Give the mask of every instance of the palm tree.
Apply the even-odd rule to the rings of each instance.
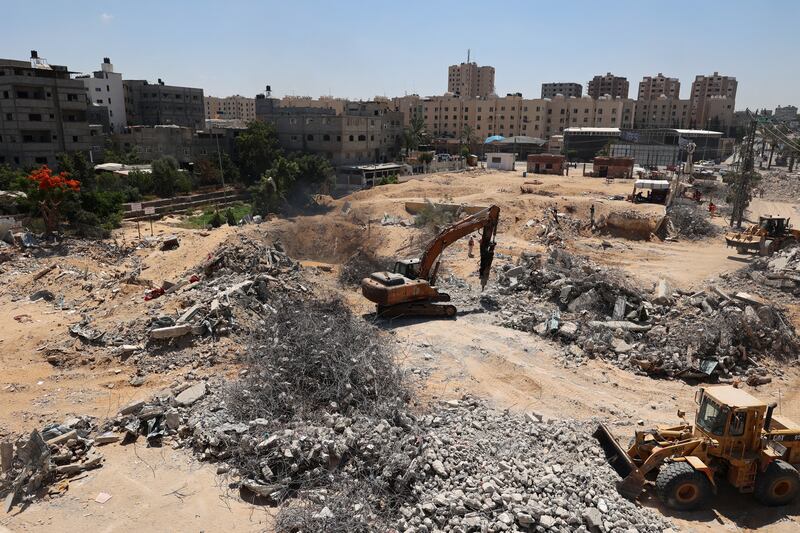
[[[472,127],[467,124],[465,124],[462,129],[460,134],[459,141],[459,145],[466,145],[469,151],[471,150],[471,146],[475,143],[476,139],[474,131]]]
[[[405,129],[403,133],[403,142],[406,152],[406,158],[409,154],[409,151],[417,149],[426,135],[424,119],[419,115],[414,115],[411,119],[409,124]]]

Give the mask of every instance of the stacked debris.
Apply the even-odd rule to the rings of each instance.
[[[41,431],[34,430],[27,439],[23,437],[15,442],[0,442],[0,498],[5,498],[4,512],[8,512],[17,504],[26,504],[38,497],[48,494],[53,495],[63,493],[68,487],[68,479],[88,470],[102,466],[103,457],[92,448],[96,444],[103,444],[115,441],[116,437],[112,435],[100,435],[93,438],[90,435],[95,429],[92,419],[88,417],[67,419],[63,424],[52,424],[45,427]]]
[[[796,246],[782,250],[769,257],[761,257],[754,259],[744,273],[747,278],[763,286],[796,296],[800,296],[800,247]]]
[[[587,358],[603,357],[624,368],[649,374],[679,378],[731,380],[734,376],[765,376],[764,366],[774,359],[796,359],[800,343],[790,322],[779,309],[758,298],[742,292],[732,296],[717,287],[691,294],[674,291],[665,280],[660,280],[651,296],[633,287],[621,273],[596,267],[587,260],[555,248],[546,259],[540,255],[524,255],[520,265],[502,265],[499,274],[497,287],[484,294],[480,300],[486,309],[499,311],[502,325],[553,338],[568,346],[566,354],[569,361],[580,364]]]
[[[362,279],[375,272],[386,271],[391,271],[394,266],[390,258],[379,256],[370,250],[361,249],[348,258],[346,262],[342,264],[339,275],[339,282],[343,285],[359,285]]]
[[[762,169],[758,171],[761,177],[754,192],[755,196],[762,197],[771,200],[785,201],[795,203],[800,202],[800,171],[796,165],[793,172],[789,172],[787,168]]]
[[[721,234],[721,228],[711,222],[708,211],[699,204],[687,201],[686,203],[677,203],[669,207],[666,214],[670,230],[674,230],[676,236],[692,240],[715,236]]]

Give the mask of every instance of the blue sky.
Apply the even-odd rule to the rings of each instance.
[[[687,97],[694,75],[715,72],[738,77],[737,109],[793,104],[800,105],[800,1],[679,0],[663,1],[630,0],[541,2],[508,0],[501,2],[461,0],[395,1],[284,1],[280,2],[183,0],[41,0],[35,3],[4,2],[0,57],[25,60],[33,48],[52,63],[87,72],[97,69],[103,56],[108,56],[126,79],[163,79],[170,84],[202,87],[207,94],[222,96],[237,93],[252,97],[270,83],[274,95],[331,95],[354,98],[370,98],[376,95],[441,94],[446,90],[447,65],[464,61],[469,47],[476,62],[495,66],[497,93],[522,92],[525,97],[538,97],[542,81],[576,81],[584,84],[594,75],[611,71],[630,80],[632,97],[642,76],[661,73],[681,79],[681,97]]]

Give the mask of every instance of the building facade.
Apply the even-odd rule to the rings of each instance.
[[[347,102],[343,107],[342,112],[337,114],[334,109],[323,107],[295,107],[283,106],[280,100],[260,95],[256,97],[256,119],[272,124],[276,129],[280,146],[288,151],[299,151],[319,154],[329,159],[334,166],[352,165],[367,163],[385,163],[399,156],[403,127],[403,114],[393,110],[389,102]]]
[[[495,71],[494,67],[488,66],[479,66],[474,62],[469,63],[462,63],[458,65],[451,65],[448,69],[448,92],[463,97],[488,97],[494,93]]]
[[[680,82],[677,78],[665,77],[661,72],[654,76],[645,76],[639,84],[638,96],[638,100],[652,100],[657,99],[663,96],[676,99],[680,97]]]
[[[587,94],[591,97],[596,99],[606,95],[616,98],[627,99],[629,92],[629,83],[626,77],[616,76],[609,72],[604,75],[600,75],[594,76],[592,80],[588,82]]]
[[[255,99],[237,95],[233,96],[223,97],[206,96],[204,100],[205,118],[210,119],[235,120],[242,121],[246,123],[255,120]]]
[[[25,167],[45,164],[56,165],[56,155],[63,152],[89,151],[91,145],[87,111],[86,88],[81,80],[72,79],[66,66],[48,65],[45,60],[38,57],[37,51],[32,51],[30,61],[0,59],[0,164]]]
[[[121,74],[114,71],[113,65],[108,57],[105,57],[99,71],[95,71],[92,75],[79,76],[87,90],[87,98],[91,107],[103,107],[108,117],[107,123],[110,132],[122,132],[127,125],[125,102],[125,93]]]
[[[149,83],[145,80],[124,80],[125,105],[128,124],[149,126],[164,125],[174,125],[199,129],[203,128],[205,119],[203,89],[166,85],[160,78],[156,84]]]
[[[788,123],[796,122],[798,119],[798,107],[790,105],[788,106],[780,106],[776,107],[773,114],[774,118],[778,121]]]
[[[707,129],[714,123],[725,124],[732,124],[735,101],[738,83],[735,77],[723,76],[716,72],[711,75],[697,75],[693,83],[690,96],[691,104],[690,128]]]
[[[135,152],[140,161],[148,163],[163,157],[173,157],[182,168],[190,168],[192,164],[202,159],[208,159],[216,163],[218,159],[218,153],[228,154],[235,159],[235,137],[243,130],[232,128],[221,128],[208,131],[198,131],[193,128],[173,125],[169,126],[130,126],[122,133],[114,134],[110,136],[111,143],[126,152],[131,151]]]
[[[640,99],[637,102],[634,123],[634,128],[681,128],[688,127],[690,119],[690,100],[667,96],[663,94],[656,98]]]
[[[451,95],[424,98],[421,103],[422,113],[427,133],[436,138],[458,138],[464,136],[465,128],[476,138],[481,140],[493,135],[508,137],[520,135],[547,139],[552,135],[559,134],[569,127],[632,127],[636,105],[634,100],[605,97],[596,99],[586,96],[580,98],[557,96],[552,99],[526,99],[518,95],[483,98],[461,98]]]
[[[553,83],[543,83],[541,87],[541,98],[553,98],[557,95],[562,95],[567,98],[572,97],[580,98],[582,95],[582,85],[578,83],[568,82],[557,82]]]

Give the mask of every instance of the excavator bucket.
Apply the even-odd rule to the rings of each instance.
[[[636,499],[644,488],[645,480],[643,476],[628,454],[611,434],[607,427],[601,423],[593,434],[598,441],[605,454],[607,460],[610,465],[620,476],[622,480],[618,481],[616,485],[619,492],[624,496],[631,499]]]

